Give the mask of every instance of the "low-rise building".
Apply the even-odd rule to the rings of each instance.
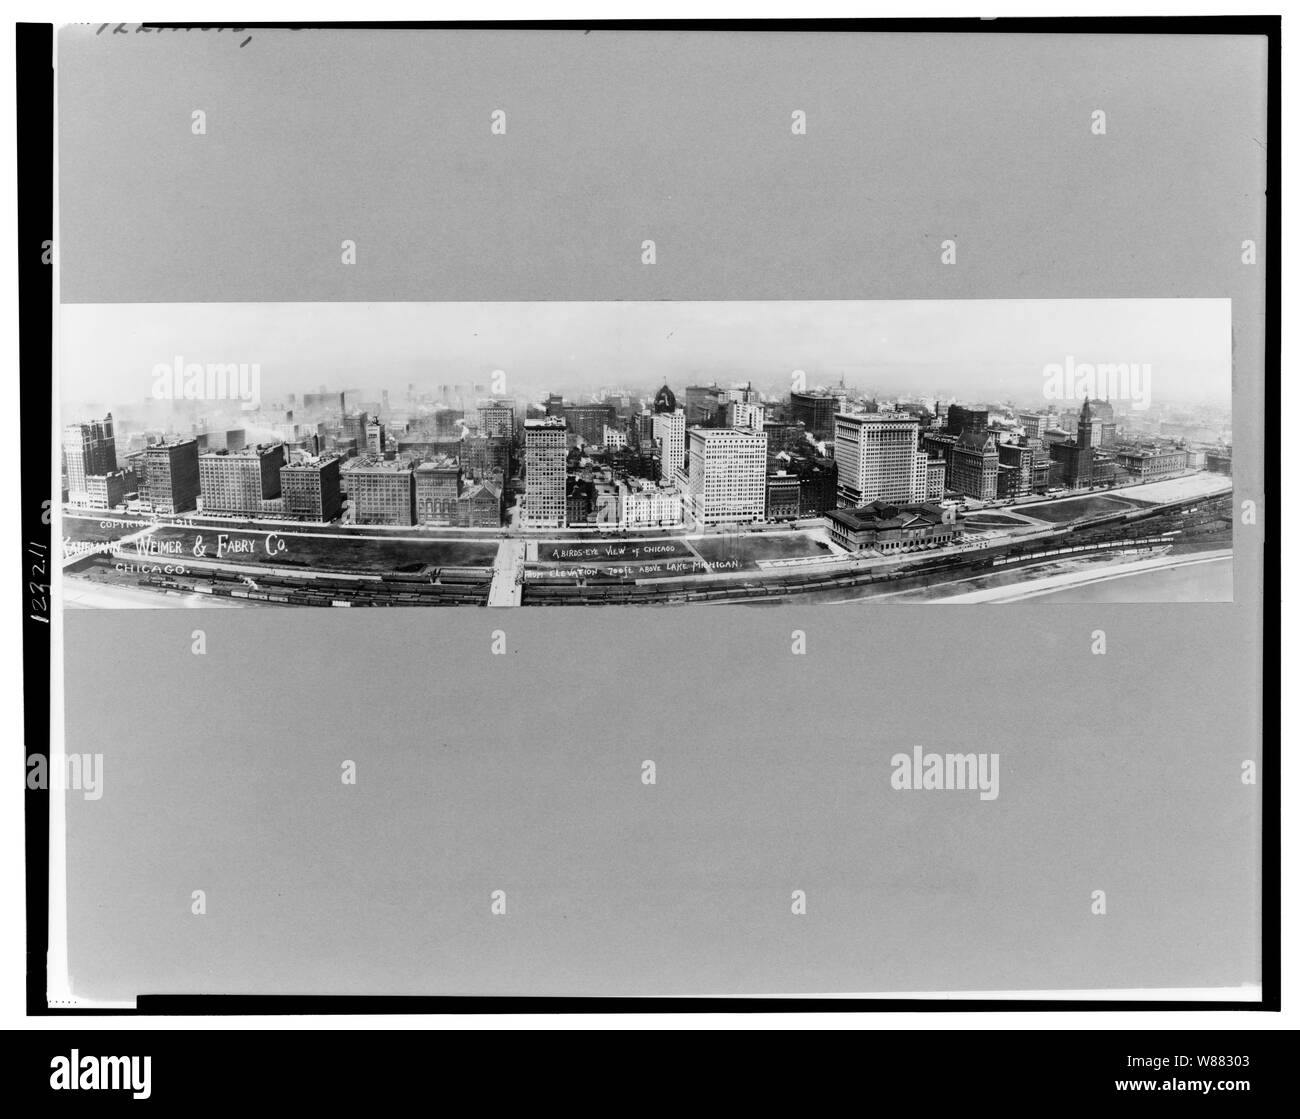
[[[681,492],[676,486],[667,486],[650,483],[629,482],[623,484],[620,490],[620,524],[626,528],[677,525],[683,522],[683,504]]]
[[[899,504],[877,501],[866,506],[850,509],[835,510],[827,514],[829,533],[833,542],[852,552],[872,550],[885,554],[903,553],[940,547],[957,542],[963,534],[961,525],[946,517],[944,508],[935,503]]]
[[[1183,472],[1188,469],[1186,449],[1172,447],[1116,448],[1114,457],[1119,467],[1132,477],[1141,481],[1147,481]]]
[[[459,495],[456,501],[456,525],[460,527],[481,528],[499,528],[502,523],[502,490],[496,482],[471,482]]]

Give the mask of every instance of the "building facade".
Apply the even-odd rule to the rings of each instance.
[[[118,470],[112,413],[108,413],[103,421],[69,424],[63,429],[62,449],[69,493],[73,500],[87,493],[87,478],[92,475],[106,476]]]
[[[947,486],[949,490],[984,501],[997,499],[997,489],[999,462],[998,445],[993,433],[976,429],[962,434],[952,447],[950,465],[947,478]]]
[[[1119,467],[1134,479],[1141,481],[1148,481],[1182,473],[1188,469],[1188,452],[1185,448],[1163,447],[1120,449],[1116,451],[1115,458]]]
[[[905,413],[881,413],[857,414],[839,413],[834,418],[834,452],[838,470],[838,504],[843,508],[861,507],[877,500],[908,502],[923,499],[928,475],[925,452],[918,451],[919,421]]]
[[[416,514],[417,524],[450,526],[457,523],[458,503],[462,489],[461,467],[456,460],[445,456],[418,464],[414,471]]]
[[[287,462],[284,443],[257,444],[234,453],[222,451],[199,455],[200,482],[203,513],[254,516],[263,511],[263,502],[280,497],[281,489],[281,469]]]
[[[145,478],[139,494],[142,508],[156,513],[172,515],[196,510],[201,490],[198,447],[194,438],[152,445],[144,449]]]
[[[493,401],[478,407],[478,423],[480,434],[490,437],[505,438],[513,438],[515,409],[513,403]]]
[[[785,521],[797,519],[800,515],[800,477],[796,474],[783,472],[769,473],[767,479],[766,504],[765,516],[768,521]]]
[[[558,528],[564,526],[566,517],[566,473],[567,441],[565,421],[553,416],[526,420],[524,435],[525,446],[524,457],[525,478],[524,513],[526,526],[536,528]]]
[[[692,515],[699,524],[748,523],[764,518],[766,502],[766,434],[745,429],[693,428],[689,431],[690,448],[687,499]]]
[[[820,392],[792,392],[790,397],[791,407],[791,417],[794,422],[802,422],[805,428],[816,441],[823,441],[833,437],[836,430],[836,415],[840,405],[840,398],[828,393]]]
[[[634,483],[624,483],[620,489],[619,517],[622,527],[655,527],[681,524],[683,520],[683,505],[682,494],[676,487]]]
[[[667,484],[674,484],[679,473],[683,470],[685,459],[686,435],[686,420],[684,411],[658,413],[653,416],[654,437],[659,446],[660,454],[660,480]]]
[[[726,406],[726,414],[725,418],[726,426],[734,428],[748,428],[754,430],[764,430],[765,409],[761,403],[731,400]]]
[[[128,476],[126,472],[116,470],[105,474],[93,474],[86,477],[85,499],[87,506],[93,509],[109,510],[125,506],[128,489]]]
[[[283,514],[290,518],[322,522],[334,521],[342,513],[342,499],[340,483],[340,461],[336,456],[312,461],[306,460],[284,465],[280,469],[280,492]]]
[[[602,444],[604,428],[615,423],[616,417],[615,408],[605,404],[578,404],[564,406],[564,418],[569,430],[585,443],[596,447]]]
[[[925,501],[937,501],[942,499],[946,490],[946,481],[947,465],[942,457],[926,457],[926,478]]]
[[[955,520],[946,519],[944,508],[934,503],[910,503],[901,505],[878,501],[860,508],[835,510],[827,516],[829,534],[833,542],[852,552],[871,550],[884,554],[904,553],[941,547],[955,543],[961,538],[963,530]]]
[[[397,460],[381,460],[369,458],[354,460],[342,475],[354,524],[412,525],[416,523],[414,468],[408,463]]]

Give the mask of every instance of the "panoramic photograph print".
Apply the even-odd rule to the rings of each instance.
[[[836,603],[1232,602],[1232,305],[1228,299],[922,300],[918,301],[114,304],[63,305],[59,337],[59,534],[65,608],[560,606]]]

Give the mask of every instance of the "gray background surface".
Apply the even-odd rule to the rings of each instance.
[[[1233,299],[1236,496],[1260,502],[1261,526],[1236,531],[1234,603],[1196,606],[901,606],[389,612],[89,611],[64,614],[67,750],[105,753],[104,798],[68,800],[70,966],[77,995],[109,998],[149,991],[612,993],[1207,986],[1259,981],[1259,801],[1237,775],[1260,746],[1265,82],[1264,39],[683,34],[257,32],[245,49],[226,32],[109,36],[74,27],[59,35],[61,264],[64,301],[1225,297]],[[918,743],[930,750],[999,751],[1002,797],[891,791],[888,758]],[[359,242],[356,268],[337,264],[341,238]],[[958,239],[958,265],[939,265],[939,240]],[[208,916],[190,917],[190,890],[208,890]],[[790,656],[790,629],[808,631],[809,655]],[[808,917],[790,915],[790,890],[808,891]],[[490,917],[489,893],[508,891],[509,915]],[[507,136],[488,134],[491,109],[508,111]],[[491,630],[507,631],[510,655],[489,655]],[[1107,890],[1109,915],[1089,915],[1091,890]],[[359,785],[339,784],[342,759],[358,761]],[[192,108],[208,112],[208,136],[189,134]],[[208,656],[189,655],[194,627],[207,630]],[[640,265],[642,238],[657,240],[659,264]],[[808,135],[789,134],[793,108],[808,112]],[[659,763],[657,787],[639,783],[644,758]],[[1094,108],[1108,112],[1108,135],[1088,131]],[[1258,265],[1239,263],[1245,238],[1259,243]],[[1089,654],[1095,628],[1107,630],[1108,655]]]

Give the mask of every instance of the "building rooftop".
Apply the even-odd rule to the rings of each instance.
[[[299,459],[285,464],[281,469],[307,471],[318,470],[333,462],[341,462],[339,456],[332,454],[326,454],[315,458]]]
[[[896,504],[883,501],[876,501],[868,505],[851,509],[840,509],[828,513],[827,518],[843,525],[851,531],[876,530],[903,527],[919,522],[934,524],[942,523],[944,514],[941,506],[934,503]]]
[[[264,443],[249,445],[237,451],[231,451],[227,449],[219,449],[205,452],[199,456],[203,458],[251,458],[266,454],[284,446],[284,441],[278,440]]]
[[[753,438],[761,437],[765,438],[765,433],[744,427],[732,428],[718,428],[692,427],[688,431],[693,438],[708,440],[716,439],[726,436],[732,436],[741,435]]]
[[[867,423],[905,422],[918,423],[918,417],[906,412],[859,412],[837,411],[834,418]]]
[[[455,470],[459,469],[459,462],[455,457],[447,455],[438,455],[430,459],[427,459],[419,463],[415,468],[417,472],[427,472]]]
[[[352,460],[342,468],[348,472],[367,471],[380,471],[393,473],[412,472],[413,468],[410,462],[398,459],[389,460],[370,457],[363,457]]]

